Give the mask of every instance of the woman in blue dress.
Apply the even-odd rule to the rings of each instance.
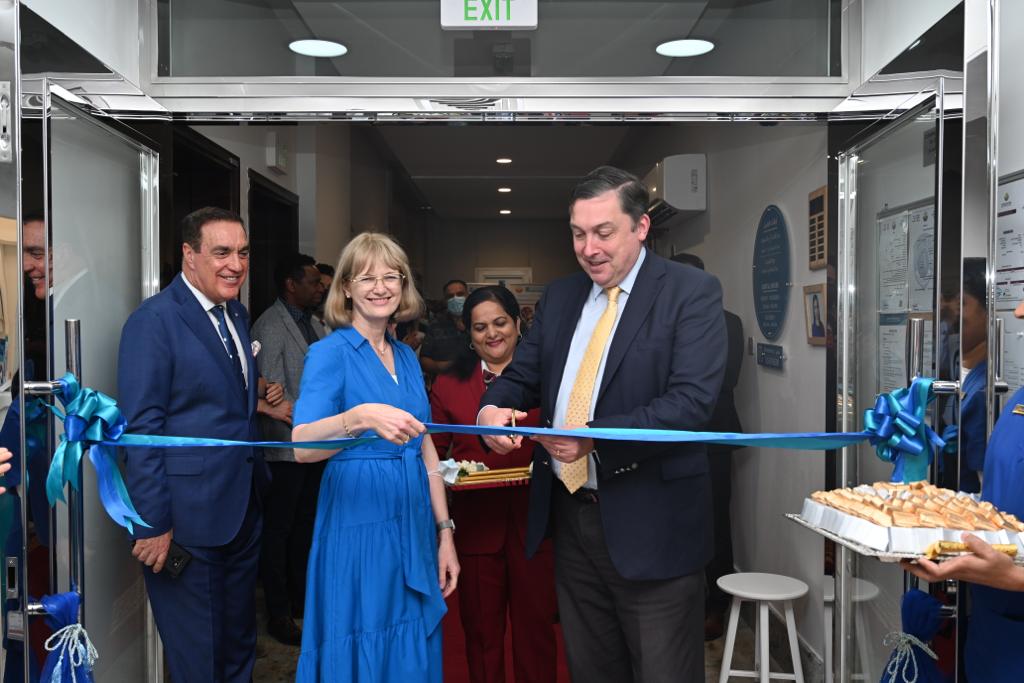
[[[309,558],[302,646],[296,680],[302,682],[441,682],[441,620],[446,610],[444,598],[455,589],[459,570],[442,479],[435,475],[439,459],[423,423],[429,419],[430,408],[419,365],[413,351],[387,333],[388,321],[414,319],[423,308],[403,249],[385,234],[362,233],[343,250],[326,304],[326,322],[335,331],[309,348],[294,414],[293,439],[305,442],[376,434],[382,438],[336,452],[296,448],[298,462],[313,462],[329,458],[319,496],[313,543]]]
[[[971,582],[972,606],[964,655],[965,667],[969,680],[987,683],[1018,683],[1022,680],[1024,629],[1024,568],[1015,565],[1009,557],[997,552],[974,535],[965,532],[963,539],[973,553],[941,564],[921,560],[904,566],[918,577],[933,582],[949,579],[958,579]],[[985,453],[981,497],[1000,510],[1024,519],[1024,388],[1020,388],[1007,402],[993,430]],[[1015,317],[1024,319],[1024,300],[1014,312]]]

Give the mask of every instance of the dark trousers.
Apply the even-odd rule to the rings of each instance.
[[[505,643],[506,621],[511,624],[515,679],[516,683],[555,683],[557,675],[557,646],[554,628],[556,610],[552,548],[546,541],[531,559],[526,559],[524,541],[513,525],[508,524],[505,547],[493,554],[464,554],[459,557],[461,568],[458,591],[462,624],[466,640],[466,655],[472,683],[505,683]]]
[[[704,612],[704,576],[700,573],[665,580],[635,581],[624,579],[613,566],[605,540],[599,503],[584,503],[572,497],[555,481],[554,508],[556,589],[568,663],[573,681],[591,683],[703,683],[705,679],[703,630]]]
[[[709,522],[714,524],[714,554],[705,571],[708,590],[706,608],[708,612],[724,612],[730,605],[731,598],[718,588],[717,582],[718,578],[735,572],[731,534],[731,514],[730,510],[731,492],[732,451],[727,447],[712,445],[708,447],[708,453],[712,493],[713,516]]]
[[[268,462],[274,485],[265,500],[265,510],[260,569],[269,617],[288,617],[301,613],[305,600],[306,570],[313,532],[320,484],[326,461],[316,463]]]
[[[235,538],[226,545],[214,547],[183,546],[193,557],[176,580],[165,570],[156,575],[148,568],[143,568],[145,582],[171,674],[173,683],[250,683],[255,660],[256,626],[254,597],[259,557],[259,543],[262,527],[259,505],[253,493],[241,526]]]

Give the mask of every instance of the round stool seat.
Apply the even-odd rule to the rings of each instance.
[[[717,581],[719,588],[725,592],[740,598],[748,600],[769,601],[778,601],[791,600],[804,596],[808,591],[807,584],[799,580],[781,575],[764,573],[737,573],[720,577]]]

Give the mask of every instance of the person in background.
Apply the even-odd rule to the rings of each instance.
[[[320,274],[321,284],[323,295],[321,301],[314,310],[314,315],[316,315],[322,325],[324,325],[324,310],[327,294],[330,290],[335,274],[335,268],[329,264],[323,263],[317,263],[316,268]]]
[[[962,296],[960,302],[960,352],[954,355],[959,359],[958,378],[961,384],[960,414],[955,412],[956,403],[951,403],[945,416],[954,428],[947,427],[943,434],[944,438],[956,445],[959,433],[959,468],[955,467],[957,451],[942,454],[943,460],[942,483],[951,489],[974,493],[982,491],[981,474],[985,468],[987,425],[987,407],[986,402],[988,334],[987,292],[984,258],[968,257],[963,260]]]
[[[452,500],[452,516],[458,526],[461,573],[458,595],[470,678],[474,683],[502,683],[505,679],[504,646],[507,620],[511,625],[515,681],[523,683],[555,683],[557,658],[554,624],[556,618],[553,555],[550,539],[543,542],[531,559],[526,559],[525,546],[529,497],[527,487],[508,487],[455,493]],[[520,336],[520,311],[514,295],[502,286],[487,286],[475,290],[468,296],[461,316],[470,336],[470,344],[450,367],[433,382],[430,398],[433,422],[448,424],[473,424],[485,389],[511,361]],[[487,450],[477,436],[435,433],[432,438],[439,453],[449,452],[452,459],[483,462],[491,469],[529,466],[534,448],[533,442],[524,440],[518,448],[503,455]],[[519,425],[538,426],[539,410],[533,409]]]
[[[419,360],[424,373],[431,377],[441,374],[468,345],[469,341],[462,319],[462,311],[468,292],[468,286],[464,280],[452,279],[443,286],[443,292],[446,305],[446,312],[438,316],[429,327],[420,349]]]
[[[381,438],[337,451],[296,448],[296,461],[310,463],[328,460],[321,487],[308,570],[302,646],[296,677],[298,682],[343,681],[356,683],[441,682],[441,621],[446,609],[444,598],[456,589],[459,571],[443,480],[438,475],[438,457],[425,427],[430,409],[420,369],[413,351],[386,331],[391,321],[417,318],[424,304],[413,284],[405,251],[387,235],[369,232],[357,235],[343,250],[324,312],[333,333],[309,347],[294,416],[293,440],[322,440],[375,435]]]
[[[1024,638],[1024,569],[1015,565],[1009,557],[1000,553],[973,534],[963,533],[963,539],[973,553],[937,564],[924,559],[902,563],[905,569],[921,579],[932,582],[956,579],[970,582],[971,613],[968,622],[964,659],[968,680],[989,683],[1016,683],[1020,681],[1024,658],[1021,648]],[[1020,456],[1024,440],[1024,386],[1009,398],[992,432],[984,457],[981,497],[1003,512],[1024,518],[1024,459]],[[1014,310],[1015,318],[1024,319],[1024,300]],[[964,292],[968,291],[968,260],[964,260]],[[964,316],[969,315],[966,310],[971,297],[963,296]],[[968,332],[963,330],[965,355],[968,350]]]
[[[707,446],[712,490],[714,539],[714,554],[705,571],[708,596],[705,603],[705,641],[714,640],[723,635],[725,613],[730,604],[730,598],[718,587],[717,578],[735,572],[731,531],[731,492],[732,452],[742,447],[710,444]],[[727,355],[725,375],[707,431],[742,433],[742,426],[735,406],[734,392],[738,383],[743,359],[743,328],[741,318],[726,309],[724,313],[727,337]],[[672,260],[705,270],[703,259],[693,254],[683,253],[673,256]]]
[[[323,463],[312,466],[296,463],[293,450],[289,448],[263,448],[273,480],[273,486],[266,500],[260,564],[268,615],[268,633],[282,643],[297,646],[301,644],[301,631],[292,619],[301,615],[304,603],[306,571]],[[262,345],[257,361],[261,375],[269,381],[283,385],[285,409],[279,417],[260,416],[264,441],[289,441],[291,436],[293,407],[297,398],[306,354],[309,346],[326,336],[327,330],[312,314],[324,298],[322,280],[313,258],[303,254],[294,253],[283,256],[276,265],[273,275],[279,298],[258,319],[252,329],[252,337]]]
[[[719,282],[711,275],[661,257],[643,248],[650,228],[648,192],[637,176],[607,165],[590,172],[572,191],[569,214],[573,248],[582,272],[555,281],[546,288],[536,309],[532,330],[520,344],[512,362],[484,394],[477,423],[500,428],[526,416],[521,410],[541,407],[541,424],[558,428],[580,427],[703,430],[711,417],[725,371],[727,338]],[[589,683],[694,683],[704,680],[704,569],[712,556],[711,489],[706,448],[695,444],[666,444],[551,436],[536,438],[527,549],[532,555],[553,528],[558,606],[572,679]],[[505,454],[518,446],[516,438],[489,435],[484,440],[492,450]]]

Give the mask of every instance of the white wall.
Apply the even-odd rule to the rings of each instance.
[[[745,336],[763,342],[753,308],[751,271],[754,238],[761,213],[768,204],[778,205],[789,225],[793,285],[782,337],[777,342],[786,349],[786,368],[781,372],[758,367],[753,356],[745,355],[735,399],[745,432],[825,431],[825,348],[807,345],[802,304],[802,285],[825,282],[825,271],[808,271],[806,217],[808,193],[826,183],[827,128],[819,124],[764,126],[753,124],[699,124],[682,127],[644,129],[624,142],[621,163],[644,174],[656,160],[668,154],[700,152],[707,154],[709,209],[673,231],[664,243],[699,255],[722,283],[725,307],[742,318]],[[825,484],[825,461],[823,452],[800,452],[747,448],[734,453],[732,522],[735,563],[739,570],[779,573],[799,578],[810,586],[810,594],[796,606],[799,635],[820,655],[823,651],[823,544],[821,538],[800,529],[784,518],[783,513],[798,512],[805,497]]]
[[[243,125],[218,126],[212,125],[196,125],[193,129],[239,157],[241,185],[240,192],[240,214],[248,221],[248,200],[249,182],[248,173],[251,169],[301,197],[303,193],[299,186],[299,171],[296,164],[297,134],[298,126]],[[281,175],[269,169],[266,162],[267,134],[271,132],[277,133],[278,145],[284,145],[288,150],[286,163],[288,171]],[[304,240],[300,234],[300,244]]]
[[[573,253],[567,222],[523,222],[513,226],[508,222],[480,223],[455,221],[428,228],[426,268],[424,273],[425,295],[429,298],[439,298],[444,282],[456,278],[472,281],[475,267],[532,267],[534,283],[547,284],[559,277],[573,273],[579,268]]]
[[[1024,27],[1024,2],[1003,0],[1000,4],[1000,45],[998,159],[998,171],[1001,176],[1024,169],[1024,103],[1024,82],[1017,75],[1017,70],[1024,61],[1024,43],[1020,40]]]
[[[300,125],[297,132],[296,167],[297,186],[301,188],[299,212],[299,250],[314,257],[320,262],[335,265],[342,249],[351,235],[351,185],[350,128],[347,123]]]
[[[139,0],[21,0],[24,4],[81,46],[87,51],[136,86],[140,85]]]

